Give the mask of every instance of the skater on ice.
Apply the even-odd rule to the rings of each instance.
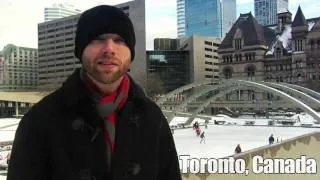
[[[204,142],[205,144],[205,134],[204,136],[205,132],[203,131],[200,136],[200,139],[201,137],[200,143]]]

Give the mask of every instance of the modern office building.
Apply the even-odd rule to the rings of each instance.
[[[74,58],[74,40],[77,22],[80,15],[74,15],[68,17],[50,21],[38,24],[38,43],[39,65],[39,90],[52,90],[58,88],[73,71],[77,68],[81,66],[78,59]]]
[[[236,0],[222,0],[221,3],[221,7],[222,13],[221,17],[222,19],[222,37],[225,37],[226,33],[230,30],[232,26],[235,22],[237,18],[236,15]]]
[[[196,36],[194,35],[188,38],[177,39],[159,38],[154,40],[156,50],[152,51],[147,51],[148,83],[148,93],[152,98],[154,95],[167,93],[186,84],[204,81],[210,81],[214,82],[219,81],[218,50],[221,40],[220,38],[207,37],[203,36]]]
[[[207,36],[214,37],[223,37],[229,30],[236,19],[236,0],[204,0],[200,1],[196,0],[177,0],[177,30],[179,38],[184,37],[189,37],[193,35]]]
[[[219,69],[218,48],[221,42],[221,38],[216,38],[201,36],[196,36],[194,35],[182,42],[181,42],[179,50],[185,50],[189,51],[190,64],[190,68],[191,72],[190,75],[190,79],[191,83],[205,81],[210,81],[214,82],[219,80]]]
[[[255,17],[260,25],[270,25],[277,24],[278,22],[277,14],[281,12],[285,9],[288,9],[288,0],[255,0],[254,3],[254,11]]]
[[[1,50],[0,52],[0,85],[2,85],[4,81],[4,60]]]
[[[179,39],[162,38],[155,38],[154,41],[154,49],[155,51],[164,50],[177,50],[179,46]]]
[[[186,29],[185,24],[186,26],[185,20],[186,16],[185,15],[185,0],[177,0],[177,32],[178,38],[182,38],[183,37],[186,35]]]
[[[157,51],[147,51],[147,63],[148,73],[147,77],[148,81],[148,89],[147,94],[151,97],[157,94],[162,94],[167,93],[175,89],[187,84],[191,82],[190,76],[191,70],[190,68],[189,51],[169,50],[161,50]]]
[[[76,29],[76,24],[81,14],[71,16],[46,22],[38,24],[38,37],[39,59],[39,90],[53,90],[59,88],[69,75],[77,68],[81,66],[80,61],[74,57],[74,40]],[[138,83],[144,88],[146,88],[146,73],[147,69],[146,64],[146,44],[145,21],[145,0],[136,0],[117,5],[121,9],[129,16],[133,23],[136,35],[135,60],[131,65],[130,73]]]
[[[221,9],[220,0],[204,0],[200,1],[196,0],[185,0],[185,17],[186,37],[189,37],[193,35],[206,36],[217,37],[221,37],[222,35],[222,24]]]
[[[37,49],[33,48],[23,47],[19,47],[12,44],[7,44],[4,48],[1,53],[0,60],[0,91],[31,91],[36,89],[38,81],[38,58]]]
[[[77,9],[72,5],[67,3],[56,3],[49,7],[45,7],[44,10],[44,19],[45,21],[49,21],[61,18],[66,17],[73,15],[75,15],[81,13],[81,10]]]

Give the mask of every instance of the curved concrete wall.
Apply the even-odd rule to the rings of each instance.
[[[246,163],[246,168],[252,170],[253,158],[261,155],[264,159],[269,158],[273,160],[279,158],[287,159],[290,158],[295,159],[299,158],[304,159],[300,156],[304,155],[308,158],[313,158],[315,163],[311,163],[312,159],[308,163],[312,164],[317,166],[313,170],[317,170],[316,173],[310,174],[265,174],[263,173],[259,174],[255,174],[251,171],[247,176],[244,174],[209,174],[208,172],[201,174],[182,174],[183,180],[320,180],[320,152],[320,132],[315,132],[284,141],[283,142],[259,148],[249,151],[244,152],[234,156],[233,155],[234,159],[244,159]]]

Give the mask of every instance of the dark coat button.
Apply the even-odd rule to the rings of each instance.
[[[91,180],[92,176],[91,178],[91,173],[90,169],[81,169],[78,173],[79,179],[82,180]]]
[[[138,128],[139,126],[140,128],[139,122],[140,116],[137,114],[134,115],[129,118],[129,123],[134,126]]]
[[[140,164],[134,163],[128,163],[127,170],[124,174],[125,179],[126,178],[138,175],[141,171],[141,167]]]
[[[129,118],[129,123],[134,126],[137,127],[139,127],[139,122],[140,116],[136,114],[132,116]]]
[[[84,119],[80,118],[78,118],[73,121],[72,122],[72,129],[76,131],[80,130],[82,133],[84,130],[85,124]]]

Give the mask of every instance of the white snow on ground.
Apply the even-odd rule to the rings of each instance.
[[[226,126],[227,125],[244,125],[246,121],[254,121],[254,125],[268,125],[268,121],[273,120],[277,120],[282,119],[291,120],[296,121],[296,122],[295,126],[299,126],[302,124],[311,124],[315,126],[314,122],[316,122],[311,115],[304,113],[300,113],[302,114],[298,114],[291,116],[293,117],[286,117],[285,115],[279,116],[275,116],[271,118],[267,119],[268,118],[258,117],[254,118],[251,116],[241,116],[237,118],[232,118],[226,115],[221,114],[214,116],[211,117],[211,122],[213,122],[213,120],[220,121],[225,121]],[[175,126],[182,123],[186,122],[187,118],[185,117],[174,117],[172,121],[170,122],[170,126]],[[195,118],[190,125],[190,126],[196,121],[200,124],[204,124],[205,120],[203,119]]]
[[[12,118],[6,118],[4,119],[0,119],[0,142],[13,140],[14,138],[15,132],[17,128],[18,124],[20,121],[20,119]]]
[[[6,141],[10,141],[14,139],[15,133],[14,129],[13,131],[11,130],[12,131],[0,130],[0,142]]]
[[[0,180],[6,180],[6,176],[1,176],[0,174]],[[0,172],[1,172],[1,171],[0,170]]]
[[[313,117],[307,114],[299,114],[292,116],[292,118],[297,120],[299,122],[296,124],[314,124],[316,122]]]
[[[171,126],[176,126],[180,124],[185,122],[187,119],[187,117],[174,117],[170,123]]]
[[[1,129],[1,128],[15,124],[19,123],[20,119],[12,118],[3,118],[5,119],[0,119],[0,131]]]
[[[179,155],[190,155],[191,157],[206,158],[220,158],[228,156],[234,154],[234,150],[237,144],[240,144],[242,151],[244,151],[263,146],[268,145],[268,139],[271,134],[273,134],[276,141],[286,140],[295,137],[308,133],[316,131],[320,131],[319,128],[288,127],[279,127],[257,126],[239,126],[217,125],[209,125],[206,130],[202,125],[200,128],[205,131],[206,144],[200,144],[200,138],[196,136],[195,132],[192,128],[184,129],[176,129],[174,132],[174,137],[177,149]]]
[[[281,125],[271,126],[267,126],[269,119],[259,117],[255,118],[251,116],[242,116],[238,118],[232,118],[226,115],[221,115],[213,116],[207,130],[204,126],[200,126],[201,130],[205,131],[206,144],[200,144],[200,138],[196,136],[195,132],[192,128],[180,129],[174,129],[174,137],[177,149],[179,155],[190,155],[191,157],[206,158],[222,158],[234,154],[234,150],[237,144],[240,144],[242,151],[249,150],[263,146],[268,145],[268,139],[271,134],[273,134],[276,142],[285,140],[309,133],[311,132],[320,131],[320,128],[315,128],[297,127],[303,124],[309,124],[315,127],[319,127],[314,124],[315,120],[308,114],[302,113],[291,117],[277,116],[278,119],[284,119],[293,120],[297,122],[294,126],[296,127],[285,127]],[[175,117],[171,123],[170,121],[170,126],[178,124],[176,122],[183,123],[187,118]],[[225,125],[214,125],[212,120],[221,121],[225,121]],[[255,121],[254,126],[244,126],[246,121]],[[200,125],[203,125],[205,120],[195,119],[192,123],[198,121]],[[191,123],[189,127],[193,125]]]
[[[20,119],[12,118],[7,118],[3,119],[0,119],[0,142],[9,141],[13,140],[15,135],[15,132],[20,121]],[[9,150],[1,147],[0,152],[1,159],[0,162],[0,167],[6,166],[7,164],[6,165],[7,158],[6,160],[7,155],[9,152]],[[0,175],[0,180],[5,180],[6,178],[6,176],[4,176]],[[1,169],[0,170],[0,174],[4,174],[5,171]]]

